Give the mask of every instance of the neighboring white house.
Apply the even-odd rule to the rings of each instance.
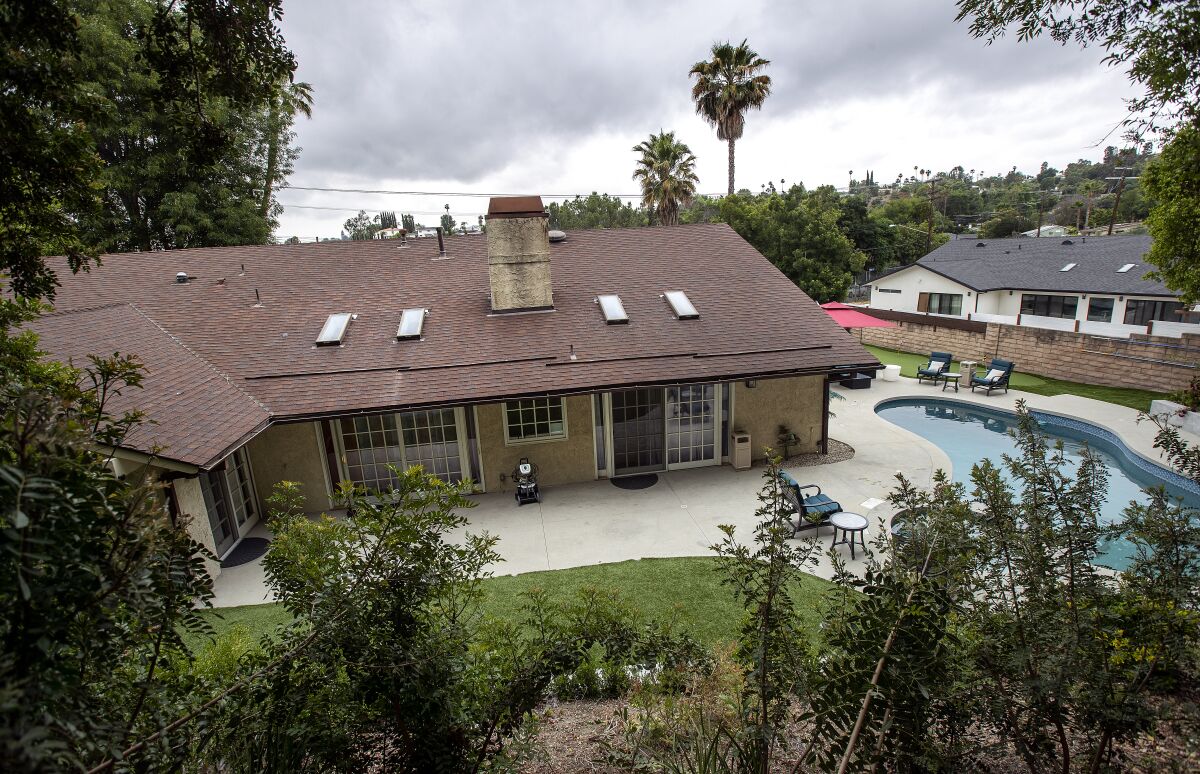
[[[994,239],[962,238],[950,241],[909,266],[898,269],[871,281],[870,307],[880,309],[968,317],[979,320],[1027,324],[1049,328],[1076,329],[1112,335],[1146,332],[1152,323],[1155,334],[1176,335],[1184,331],[1200,331],[1200,326],[1185,324],[1185,306],[1160,282],[1144,277],[1153,268],[1144,261],[1152,239],[1141,235],[1058,239]]]
[[[1040,227],[1023,232],[1023,235],[1027,237],[1064,237],[1068,235],[1068,229],[1064,226],[1052,224],[1047,224]]]

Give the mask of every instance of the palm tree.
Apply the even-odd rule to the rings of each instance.
[[[696,78],[692,93],[697,113],[716,128],[718,138],[728,142],[728,195],[734,195],[735,159],[735,142],[743,136],[746,110],[760,108],[770,92],[771,78],[759,72],[770,63],[747,46],[744,39],[740,45],[735,46],[728,42],[714,44],[711,51],[712,60],[697,62],[688,73]]]
[[[651,134],[649,139],[634,146],[633,151],[641,154],[632,177],[641,183],[644,206],[655,213],[661,225],[677,225],[680,205],[689,206],[695,194],[698,180],[694,167],[696,159],[686,144],[678,141],[674,132],[662,132],[658,134]]]
[[[265,219],[270,213],[274,186],[279,175],[280,162],[290,135],[290,131],[294,117],[300,115],[311,118],[312,112],[312,86],[305,82],[290,82],[282,85],[272,99],[268,110],[266,126],[266,167],[264,188],[260,204],[260,213]]]

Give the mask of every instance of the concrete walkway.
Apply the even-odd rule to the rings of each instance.
[[[625,491],[604,480],[543,488],[543,503],[517,507],[510,492],[487,493],[474,498],[478,506],[469,511],[470,532],[487,532],[500,538],[498,549],[505,561],[490,569],[496,574],[514,574],[654,557],[710,556],[710,546],[722,539],[718,524],[734,524],[739,540],[751,539],[763,468],[741,471],[724,466],[660,473],[658,483],[644,490]],[[900,472],[920,487],[929,487],[935,469],[950,471],[950,459],[933,444],[878,417],[873,410],[878,402],[897,397],[937,397],[1012,410],[1018,398],[1024,398],[1031,408],[1090,421],[1116,432],[1133,451],[1162,464],[1153,446],[1154,426],[1136,422],[1136,410],[1072,395],[1049,397],[1015,391],[987,396],[965,390],[957,393],[907,379],[887,383],[877,379],[869,390],[834,389],[847,399],[831,402],[830,436],[853,446],[854,458],[838,463],[789,469],[798,481],[817,484],[847,510],[862,513],[871,520],[866,542],[877,536],[894,509],[886,502],[870,511],[861,507],[866,500],[885,499],[895,484],[895,473]],[[224,571],[215,583],[215,606],[225,607],[269,602],[260,560]],[[862,552],[851,562],[847,546],[838,546],[851,568],[862,566]],[[828,578],[832,569],[825,558],[814,573]],[[833,530],[821,528],[818,539],[827,547]],[[266,528],[260,525],[251,534],[269,536]]]

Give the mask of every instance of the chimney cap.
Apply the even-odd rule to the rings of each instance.
[[[515,196],[511,197],[492,197],[489,202],[488,217],[514,218],[523,217],[549,217],[539,196]]]

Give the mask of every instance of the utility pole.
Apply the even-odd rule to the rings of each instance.
[[[927,230],[926,251],[927,254],[932,251],[932,236],[935,210],[934,205],[935,180],[931,178],[929,182],[929,214]]]
[[[1124,189],[1126,180],[1131,179],[1136,180],[1138,177],[1127,178],[1127,173],[1133,170],[1131,168],[1121,167],[1123,168],[1114,168],[1114,171],[1121,171],[1121,178],[1105,178],[1110,180],[1115,179],[1119,180],[1116,190],[1116,198],[1112,210],[1107,235],[1112,236],[1117,216],[1121,195]]]

